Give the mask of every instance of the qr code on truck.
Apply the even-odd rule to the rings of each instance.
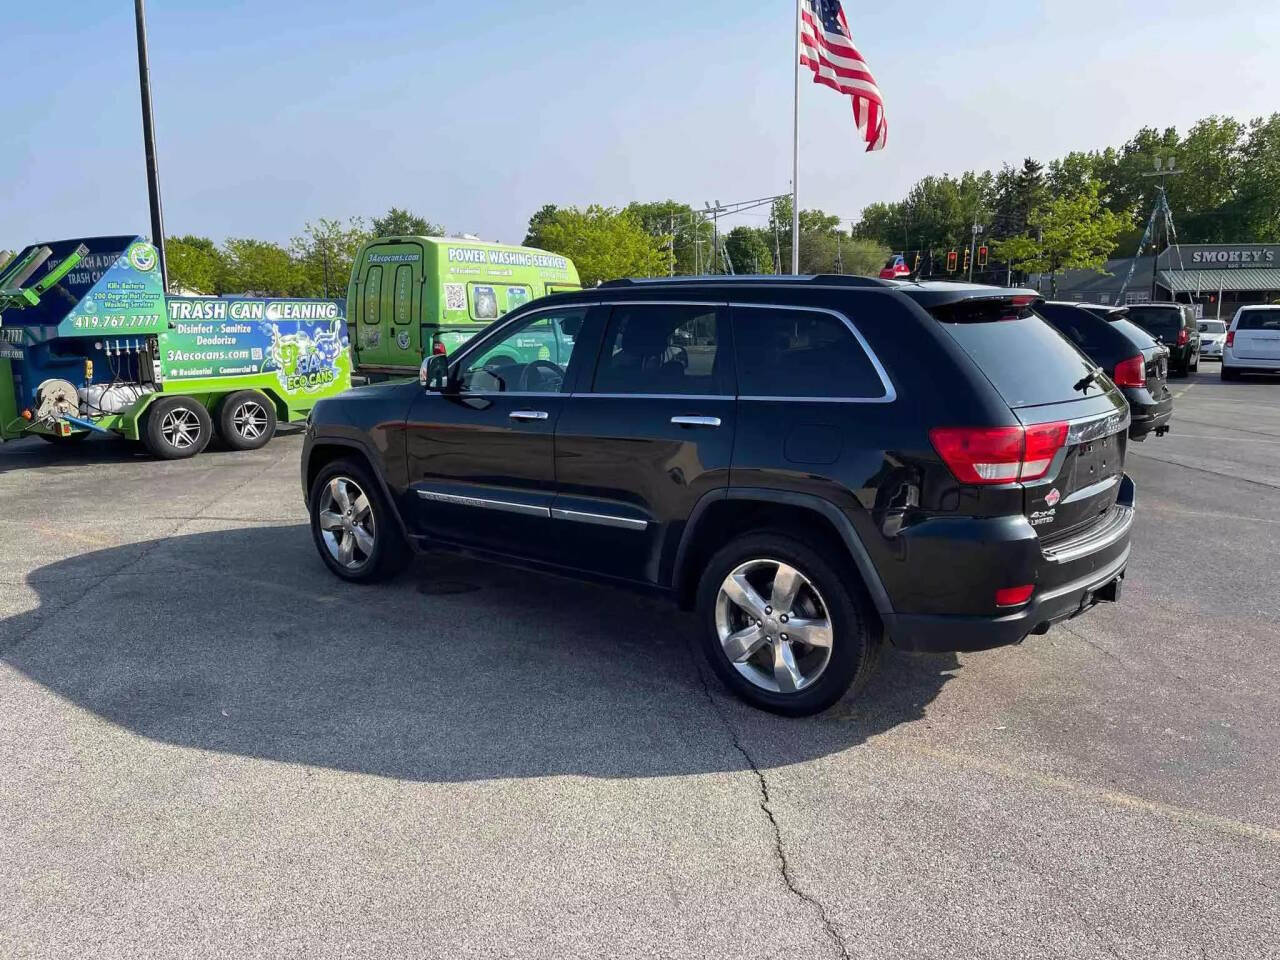
[[[450,283],[444,284],[445,306],[445,310],[466,310],[466,293],[464,284]]]

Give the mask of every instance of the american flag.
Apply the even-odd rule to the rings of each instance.
[[[884,116],[882,96],[876,82],[862,56],[854,45],[840,0],[801,0],[800,63],[813,71],[815,83],[823,84],[851,97],[856,124],[868,152],[884,148],[887,137],[887,123]]]

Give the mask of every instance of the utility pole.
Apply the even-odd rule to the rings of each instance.
[[[780,233],[777,221],[775,216],[774,221],[775,243],[775,275],[780,275],[782,268],[780,245]]]
[[[717,199],[714,207],[708,202],[704,202],[704,208],[712,215],[713,221],[713,269],[718,271],[720,267],[719,263],[720,257],[720,241],[718,229],[718,217],[720,213],[726,209]]]
[[[674,211],[671,215],[670,254],[670,270],[669,275],[674,277],[675,273],[676,259],[675,246],[676,224]]]
[[[982,233],[983,228],[977,221],[977,214],[975,211],[975,218],[972,227],[971,249],[969,259],[968,280],[971,284],[973,278],[974,263],[976,258],[977,237]]]
[[[167,264],[157,158],[155,144],[152,102],[150,87],[149,60],[145,19],[144,0],[135,0],[135,13],[141,105],[151,225],[152,241],[157,251],[158,263],[163,289],[168,292]]]

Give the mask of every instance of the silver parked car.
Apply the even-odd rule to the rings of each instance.
[[[1201,346],[1200,354],[1202,359],[1214,359],[1221,360],[1223,347],[1227,332],[1227,323],[1221,320],[1213,319],[1198,320],[1198,331],[1200,336]]]

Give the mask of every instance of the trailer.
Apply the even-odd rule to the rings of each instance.
[[[118,236],[68,240],[28,246],[0,270],[0,441],[35,435],[53,443],[74,443],[96,432],[142,442],[158,458],[179,459],[199,454],[216,434],[233,450],[252,450],[268,444],[278,423],[304,420],[317,401],[350,388],[352,366],[343,301],[322,299],[168,296],[163,289],[155,247],[138,236]]]

